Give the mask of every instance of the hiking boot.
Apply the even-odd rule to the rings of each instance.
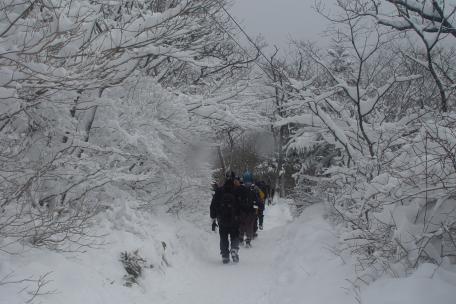
[[[222,256],[222,262],[223,264],[227,264],[231,261],[230,260],[229,256]]]
[[[239,257],[238,250],[236,249],[232,249],[231,252],[231,257],[234,263],[238,263],[239,261]]]

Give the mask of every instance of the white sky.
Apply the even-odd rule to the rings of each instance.
[[[321,34],[326,28],[327,21],[313,9],[314,0],[232,0],[234,4],[231,9],[231,13],[243,26],[246,31],[253,37],[261,33],[266,39],[269,45],[276,45],[280,48],[286,48],[287,44],[291,37],[298,40],[306,40],[317,41],[322,39]]]

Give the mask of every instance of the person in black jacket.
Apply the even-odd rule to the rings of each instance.
[[[217,189],[212,199],[210,207],[210,216],[213,221],[213,231],[215,227],[216,219],[219,227],[220,243],[220,250],[222,257],[222,261],[224,264],[229,263],[231,253],[231,258],[235,263],[239,262],[239,219],[240,211],[238,198],[234,194],[234,182],[233,177],[229,176],[226,180],[222,188]]]
[[[255,209],[256,199],[255,193],[250,188],[240,184],[240,180],[235,180],[234,183],[235,186],[234,191],[236,197],[237,197],[240,204],[240,215],[239,219],[240,227],[240,242],[243,243],[245,238],[245,247],[250,248],[251,246],[251,241],[254,236],[254,224],[256,217]]]

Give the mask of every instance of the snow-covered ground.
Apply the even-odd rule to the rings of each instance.
[[[324,206],[320,204],[308,207],[299,218],[293,220],[286,201],[276,201],[275,205],[268,207],[265,213],[265,229],[254,242],[252,249],[240,248],[240,264],[223,265],[219,256],[218,235],[209,231],[209,220],[206,230],[196,227],[192,223],[145,215],[129,223],[133,215],[125,209],[110,214],[111,220],[101,224],[110,233],[107,244],[101,249],[90,249],[84,254],[63,254],[34,249],[0,262],[0,269],[2,276],[14,270],[14,276],[18,278],[33,274],[37,275],[52,271],[48,277],[50,281],[40,292],[52,291],[51,294],[36,297],[32,303],[64,304],[99,304],[152,303],[175,304],[193,303],[202,304],[257,304],[296,304],[300,303],[317,304],[354,304],[359,300],[365,304],[454,304],[456,300],[456,271],[437,269],[431,265],[423,265],[409,278],[399,279],[383,278],[355,293],[351,283],[355,276],[350,258],[335,255],[332,248],[337,247],[338,239],[335,230],[324,218]],[[154,267],[145,270],[139,284],[130,288],[123,286],[124,269],[119,261],[120,251],[136,249]],[[29,296],[23,284],[8,284],[0,287],[0,303],[23,303]],[[166,243],[166,249],[162,245],[162,241]]]

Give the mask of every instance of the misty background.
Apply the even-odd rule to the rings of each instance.
[[[248,34],[254,37],[262,34],[269,46],[275,45],[279,48],[286,48],[291,39],[309,41],[323,43],[327,38],[322,35],[329,24],[327,20],[316,12],[315,8],[315,0],[234,0],[231,8],[231,12],[244,28]],[[330,1],[325,1],[324,5],[328,7],[332,0]]]

